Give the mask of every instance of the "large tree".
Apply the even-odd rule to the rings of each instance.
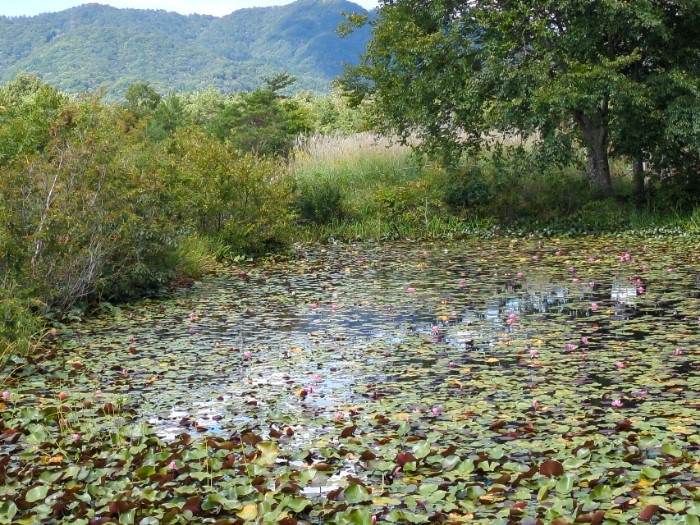
[[[340,82],[355,101],[371,96],[378,111],[377,127],[399,133],[404,138],[418,133],[427,149],[453,151],[492,140],[493,132],[528,136],[550,146],[549,151],[566,151],[573,140],[586,148],[590,186],[603,196],[611,193],[609,158],[613,153],[639,160],[666,147],[697,157],[700,80],[700,0],[676,1],[644,0],[485,1],[465,0],[382,0],[373,21],[373,37],[359,66],[347,68]],[[685,141],[673,140],[680,135]]]

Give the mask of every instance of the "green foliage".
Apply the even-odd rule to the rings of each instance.
[[[283,75],[269,80],[270,86],[263,88],[259,88],[250,93],[241,93],[232,104],[227,105],[212,119],[211,130],[221,141],[230,141],[234,147],[243,152],[249,152],[259,156],[268,155],[286,155],[290,150],[296,137],[310,130],[310,122],[308,116],[296,101],[279,95],[279,90],[294,82],[293,80]]]
[[[170,148],[180,160],[169,175],[169,183],[181,189],[177,199],[178,213],[188,217],[192,227],[201,232],[219,239],[235,252],[260,253],[287,240],[294,217],[290,206],[292,198],[292,181],[284,172],[280,163],[272,158],[264,159],[248,154],[241,154],[231,142],[222,142],[194,129],[176,133]]]
[[[700,64],[697,53],[700,42],[697,30],[700,2],[611,2],[606,0],[559,2],[414,2],[403,0],[381,2],[377,17],[372,23],[373,37],[359,66],[347,68],[342,84],[355,102],[370,97],[379,111],[375,123],[379,130],[394,130],[405,136],[418,132],[427,150],[453,156],[466,148],[487,145],[494,131],[510,136],[521,135],[543,142],[551,154],[572,151],[554,145],[577,142],[587,151],[589,185],[599,194],[612,194],[608,151],[636,158],[650,154],[660,166],[674,170],[694,163],[680,160],[689,156],[697,164],[700,139],[697,127]],[[681,98],[685,113],[674,103]]]
[[[117,103],[135,83],[144,83],[160,93],[206,90],[209,86],[227,92],[259,88],[261,75],[272,76],[276,71],[289,70],[299,79],[298,88],[327,93],[333,80],[342,70],[342,63],[355,63],[369,36],[369,30],[362,30],[343,39],[336,33],[343,11],[365,13],[362,8],[344,0],[301,0],[288,5],[264,8],[242,9],[222,18],[197,15],[185,16],[161,10],[118,9],[93,3],[55,13],[48,13],[33,17],[10,18],[0,17],[0,81],[8,81],[22,71],[35,73],[55,87],[69,93],[94,92],[106,86],[108,99]]]
[[[294,205],[298,212],[300,219],[313,222],[317,224],[327,224],[333,221],[341,220],[343,216],[343,197],[342,192],[339,186],[331,180],[325,179],[317,181],[305,181],[297,189],[297,195],[294,201]]]

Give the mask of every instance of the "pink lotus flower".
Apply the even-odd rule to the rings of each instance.
[[[625,364],[623,362],[619,361],[618,360],[615,364],[616,368],[619,369],[625,368]]]
[[[243,355],[244,355],[244,358],[249,359],[252,357],[252,352],[250,351],[245,351]]]
[[[598,309],[598,304],[594,302],[592,303],[591,304],[591,310],[593,311],[597,311]]]
[[[588,284],[591,288],[595,287],[596,283],[594,281],[590,281]]]
[[[312,377],[313,381],[317,383],[321,381],[321,376],[318,374],[314,374]]]
[[[10,396],[10,393],[8,391],[4,391],[2,394],[2,399],[5,401],[9,400]]]
[[[562,251],[559,250],[555,251],[555,255],[558,256],[562,255],[561,254],[561,252]]]
[[[332,304],[331,306],[331,310],[335,312],[336,311],[338,310],[338,306],[336,304]]]
[[[648,266],[646,265],[642,265],[641,270],[642,268],[642,271],[646,272],[648,270]]]
[[[452,368],[454,368],[456,366],[454,362],[452,361],[449,362],[449,367]]]
[[[334,416],[335,419],[338,420],[343,419],[344,416],[342,412],[336,412]]]
[[[584,344],[588,344],[589,342],[589,338],[585,336],[581,337],[581,342]]]
[[[318,308],[318,304],[314,302],[310,305],[312,309],[316,309]]]
[[[441,409],[438,407],[433,407],[432,410],[433,415],[437,416],[438,415],[441,413]]]
[[[191,320],[195,320],[197,319],[197,315],[193,312],[191,312],[188,314],[188,318]]]
[[[668,273],[672,273],[674,270],[672,268],[668,268],[667,271]]]
[[[415,293],[415,288],[411,287],[408,287],[406,291],[407,291],[408,294],[412,294]]]
[[[611,402],[611,406],[615,407],[616,408],[620,408],[623,406],[623,402],[621,400],[617,399]]]
[[[440,332],[440,328],[437,326],[432,326],[431,331],[432,329],[433,334],[438,335]]]
[[[532,260],[538,260],[538,255],[533,255],[532,258]]]
[[[168,469],[172,470],[176,470],[177,467],[175,461],[171,461],[168,465]]]
[[[362,265],[364,263],[364,259],[359,259],[357,262],[358,265]]]
[[[676,348],[674,352],[674,355],[679,356],[683,354],[683,352],[680,348]]]
[[[538,350],[534,349],[532,349],[529,354],[531,359],[537,357],[538,355]]]
[[[462,286],[466,285],[466,280],[464,279],[460,279],[458,283],[461,287]]]
[[[576,270],[575,269],[573,266],[570,266],[568,269],[569,272],[572,273]]]
[[[390,313],[392,312],[392,307],[387,307],[387,312]]]
[[[127,376],[128,374],[127,368],[126,370],[125,368],[121,370],[120,374],[123,376]]]
[[[72,435],[72,439],[75,443],[76,442],[80,440],[80,435],[76,433]]]
[[[572,277],[572,282],[576,283],[579,282],[580,282],[580,278],[576,277],[574,277],[573,279]]]
[[[539,405],[537,400],[533,400],[532,403],[532,408],[536,411]]]
[[[573,351],[576,347],[576,345],[572,343],[567,343],[566,346],[566,350],[569,351]]]
[[[517,275],[517,277],[523,277],[524,275],[524,273],[522,272],[518,272]]]
[[[63,391],[59,392],[58,396],[57,396],[60,401],[63,401],[67,399],[68,398],[68,394],[66,391]]]
[[[102,395],[103,393],[104,392],[100,389],[98,389],[95,391],[95,395],[98,396]]]
[[[646,290],[645,289],[643,286],[639,286],[637,289],[637,291],[640,295],[641,294],[645,293]]]

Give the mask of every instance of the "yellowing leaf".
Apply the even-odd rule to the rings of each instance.
[[[249,522],[255,520],[258,515],[258,510],[256,504],[249,504],[244,506],[242,510],[237,513],[238,516],[244,520]]]

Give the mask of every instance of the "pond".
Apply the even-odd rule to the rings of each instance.
[[[241,265],[204,280],[166,300],[142,302],[66,329],[47,360],[12,392],[26,407],[64,392],[87,405],[107,403],[113,412],[150,427],[168,444],[187,433],[206,442],[207,436],[258,447],[258,455],[270,452],[259,444],[274,443],[274,465],[315,472],[296,484],[305,501],[336,502],[333,512],[301,506],[297,518],[362,522],[378,516],[389,521],[468,521],[530,523],[562,516],[593,523],[619,518],[621,524],[644,513],[698,524],[700,472],[700,254],[696,238],[613,237],[572,239],[521,238],[424,243],[297,245],[289,256],[262,264]],[[255,443],[240,439],[247,433],[255,434]],[[81,421],[80,410],[68,417]]]

